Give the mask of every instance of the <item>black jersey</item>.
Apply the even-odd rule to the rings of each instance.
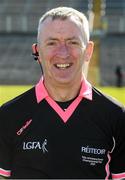
[[[25,178],[35,179],[52,178],[64,178],[101,179],[109,179],[114,178],[116,179],[125,178],[125,114],[124,109],[121,105],[111,98],[108,97],[94,88],[92,88],[90,84],[85,81],[83,81],[80,93],[74,100],[62,103],[56,102],[50,98],[41,80],[37,85],[16,98],[5,104],[0,109],[0,175],[7,177],[18,179]]]

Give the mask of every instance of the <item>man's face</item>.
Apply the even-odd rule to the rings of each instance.
[[[41,60],[44,75],[44,79],[51,83],[62,84],[73,83],[80,79],[81,79],[84,60],[84,55],[85,49],[84,38],[82,30],[80,23],[76,23],[76,21],[70,18],[70,19],[63,20],[57,19],[53,20],[49,17],[43,22],[41,26],[41,30],[39,38],[39,43],[38,47],[40,58],[40,62]]]

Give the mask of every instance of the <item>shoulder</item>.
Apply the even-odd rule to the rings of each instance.
[[[9,111],[16,108],[16,109],[20,109],[20,107],[25,108],[27,108],[29,104],[37,102],[36,101],[35,93],[35,89],[34,87],[30,89],[16,97],[9,101],[3,104],[0,109],[2,111],[7,110]]]
[[[108,109],[109,111],[113,110],[118,111],[116,110],[121,111],[125,112],[125,106],[119,101],[115,98],[105,93],[94,87],[93,88],[93,102],[99,104],[105,109]]]
[[[32,88],[16,97],[13,99],[7,102],[0,107],[0,133],[6,129],[6,130],[8,133],[12,131],[15,132],[15,129],[26,121],[30,119],[32,116],[37,107],[37,103],[35,93],[35,87]]]
[[[107,126],[107,129],[109,128],[112,133],[114,137],[119,133],[119,134],[125,135],[124,131],[125,127],[125,106],[123,104],[113,97],[106,94],[102,92],[96,88],[93,88],[93,106],[95,111],[96,117],[98,114],[100,115],[101,123],[103,122],[104,124],[104,121]],[[117,131],[118,133],[116,133]]]
[[[16,97],[13,99],[7,102],[0,107],[0,120],[2,124],[2,122],[4,123],[5,121],[9,122],[11,121],[12,123],[12,120],[16,119],[16,120],[22,117],[29,116],[30,116],[30,115],[34,110],[36,108],[37,104],[35,93],[35,87],[32,88]]]
[[[97,100],[103,102],[103,103],[107,103],[107,104],[116,106],[123,107],[124,109],[124,105],[122,103],[112,96],[109,95],[94,87],[93,88],[93,100]]]

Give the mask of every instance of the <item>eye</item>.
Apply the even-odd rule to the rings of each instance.
[[[50,41],[45,44],[48,46],[54,46],[58,43],[55,41]]]
[[[67,43],[70,45],[79,45],[79,42],[75,40],[72,40]]]
[[[71,41],[71,44],[78,44],[78,42],[76,41]]]
[[[48,42],[47,44],[48,46],[52,46],[56,43],[52,42]]]

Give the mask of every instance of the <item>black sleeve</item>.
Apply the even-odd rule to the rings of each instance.
[[[117,112],[117,109],[115,114],[114,112],[116,119],[117,117],[117,123],[115,124],[114,135],[114,148],[111,154],[111,166],[110,166],[112,174],[112,178],[115,179],[124,179],[125,177],[125,109],[123,108],[119,110]]]
[[[11,168],[12,154],[12,144],[10,133],[11,129],[11,125],[10,121],[11,119],[10,115],[6,109],[6,107],[2,106],[0,109],[0,175],[1,175],[5,177],[9,177],[11,172]]]

